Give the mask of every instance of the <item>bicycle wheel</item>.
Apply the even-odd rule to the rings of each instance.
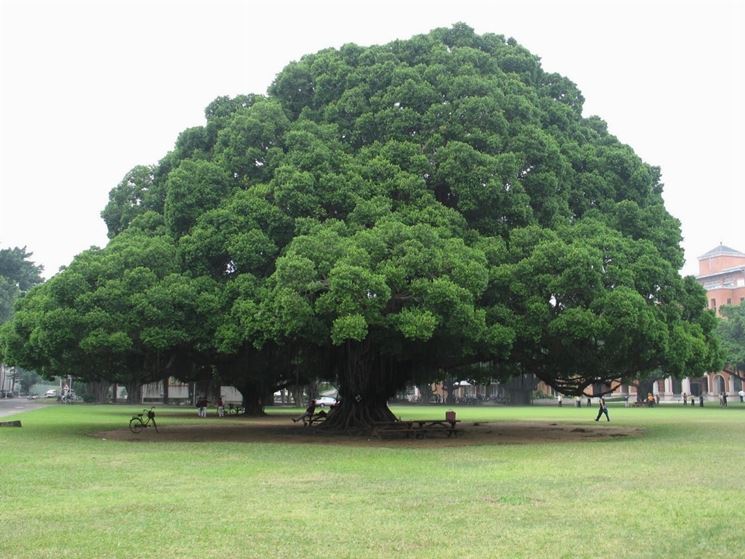
[[[134,433],[138,433],[142,430],[144,426],[142,421],[139,417],[135,417],[130,420],[129,425],[129,429]]]

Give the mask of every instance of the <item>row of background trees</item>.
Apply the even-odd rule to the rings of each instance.
[[[353,44],[308,55],[284,68],[266,94],[216,98],[205,110],[206,124],[182,131],[173,150],[156,165],[134,167],[111,192],[103,214],[111,242],[78,255],[67,268],[17,302],[14,319],[3,328],[4,359],[47,374],[71,374],[89,381],[137,385],[171,376],[200,383],[214,377],[241,390],[248,410],[257,414],[274,390],[320,378],[336,381],[343,402],[325,424],[330,428],[353,428],[393,417],[385,403],[402,386],[438,378],[477,375],[504,380],[530,373],[567,395],[597,384],[667,374],[682,376],[716,368],[719,358],[713,314],[707,311],[704,291],[691,277],[681,278],[680,225],[664,208],[660,170],[641,161],[632,149],[609,134],[602,119],[582,116],[583,97],[571,80],[542,70],[539,59],[511,39],[492,34],[478,35],[463,23],[405,40],[365,48]]]

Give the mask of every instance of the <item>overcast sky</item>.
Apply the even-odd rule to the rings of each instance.
[[[492,32],[513,38],[541,58],[544,70],[561,73],[576,83],[586,99],[584,115],[598,114],[621,141],[628,144],[648,163],[662,167],[667,209],[682,222],[686,260],[683,273],[696,273],[697,257],[721,242],[745,252],[745,175],[743,168],[745,149],[745,4],[742,0],[470,1],[370,1],[260,2],[217,0],[78,1],[0,0],[0,248],[26,245],[49,277],[90,245],[106,245],[106,228],[100,216],[110,191],[134,165],[155,163],[172,148],[180,130],[204,123],[203,108],[217,96],[265,92],[277,73],[289,62],[311,52],[352,42],[362,45],[385,43],[463,21],[480,33]]]

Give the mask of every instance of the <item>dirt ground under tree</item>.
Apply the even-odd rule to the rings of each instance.
[[[458,424],[458,436],[449,437],[429,430],[424,438],[402,437],[381,439],[367,434],[344,434],[334,433],[292,422],[288,416],[255,418],[242,417],[208,418],[196,418],[188,423],[169,423],[169,415],[158,419],[158,433],[153,429],[147,429],[137,435],[126,428],[90,433],[94,437],[109,440],[140,442],[181,442],[292,443],[332,445],[415,447],[425,448],[482,445],[553,443],[607,440],[620,437],[641,436],[641,428],[618,426],[606,422],[578,423],[527,421],[465,421]]]

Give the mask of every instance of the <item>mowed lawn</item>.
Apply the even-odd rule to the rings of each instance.
[[[0,556],[4,558],[210,558],[419,557],[423,558],[504,557],[656,557],[745,557],[745,406],[734,401],[727,410],[711,404],[703,408],[610,409],[612,425],[642,427],[643,436],[600,441],[414,448],[394,443],[385,446],[285,443],[156,443],[103,440],[89,433],[125,426],[134,409],[120,406],[50,406],[13,417],[23,421],[23,428],[0,428]],[[596,409],[538,406],[513,408],[455,408],[466,430],[468,421],[546,421],[593,424]],[[441,417],[446,407],[394,407],[403,418]],[[165,408],[158,411],[163,425],[197,422],[197,418],[177,416],[194,410]]]

